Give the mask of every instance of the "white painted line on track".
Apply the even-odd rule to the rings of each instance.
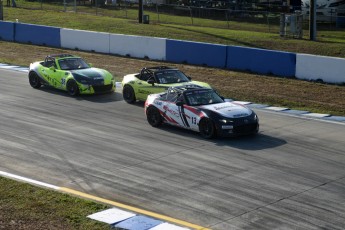
[[[19,180],[24,181],[29,183],[34,184],[45,187],[57,190],[61,189],[60,188],[60,187],[46,183],[31,179],[24,177],[9,173],[1,171],[0,170],[0,175],[4,175],[3,176]]]
[[[126,205],[121,203],[105,199],[95,196],[64,187],[60,187],[39,181],[24,177],[9,173],[0,170],[0,175],[13,179],[48,188],[73,195],[79,196],[83,198],[108,204],[117,207],[123,208],[130,211],[134,212],[139,213],[145,216],[150,216],[159,220],[166,221],[177,224],[181,226],[190,227],[186,229],[206,230],[210,230],[210,229],[197,225],[181,220],[172,218],[164,215],[148,211],[138,208],[131,206]],[[120,217],[129,213],[129,212],[123,210],[124,213],[121,213]],[[133,215],[136,216],[136,214]]]

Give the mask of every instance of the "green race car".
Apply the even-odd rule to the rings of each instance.
[[[195,81],[191,81],[191,78],[187,76],[182,72],[180,70],[163,66],[153,67],[143,68],[140,73],[131,74],[125,75],[122,82],[123,92],[123,96],[124,100],[128,103],[133,103],[137,100],[142,101],[146,101],[148,94],[153,94],[160,93],[166,91],[169,87],[174,86],[180,86],[193,84],[209,88],[212,87],[208,84],[203,82]]]
[[[44,61],[35,62],[30,64],[28,77],[30,85],[34,88],[39,88],[43,85],[51,86],[55,88],[65,90],[72,96],[76,96],[80,94],[91,94],[113,92],[115,91],[115,78],[106,70],[92,67],[88,64],[80,57],[68,54],[60,54],[56,55],[50,55],[46,57]]]

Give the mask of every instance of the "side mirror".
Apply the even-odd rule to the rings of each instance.
[[[183,106],[184,102],[183,104],[183,101],[177,101],[176,104],[178,106]]]
[[[146,81],[148,82],[147,83],[151,84],[153,87],[155,82],[154,79],[150,79]]]
[[[90,68],[93,67],[92,63],[90,63],[88,64]]]
[[[186,77],[190,80],[191,80],[193,79],[189,76]]]

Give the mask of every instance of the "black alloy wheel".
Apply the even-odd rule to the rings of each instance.
[[[41,83],[39,78],[37,74],[34,72],[30,72],[29,75],[29,82],[31,86],[32,87],[36,89],[40,88],[41,87]]]
[[[123,97],[126,102],[130,104],[133,104],[136,100],[135,94],[133,88],[131,86],[127,85],[125,85],[123,89]]]
[[[211,138],[215,137],[215,127],[213,121],[208,118],[203,118],[199,123],[199,129],[201,136],[207,139],[211,139]]]
[[[148,108],[146,114],[147,116],[147,120],[150,125],[154,127],[157,127],[161,125],[163,121],[160,113],[158,109],[152,106]]]
[[[80,92],[79,93],[79,89],[77,83],[73,80],[69,80],[67,83],[66,87],[67,91],[70,96],[78,96]]]

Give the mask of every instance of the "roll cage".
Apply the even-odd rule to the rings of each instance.
[[[46,57],[43,63],[41,64],[44,66],[49,68],[50,67],[54,66],[55,68],[57,67],[56,64],[56,60],[60,58],[71,57],[78,57],[70,54],[52,54],[47,56]]]
[[[192,84],[191,85],[177,86],[169,87],[166,93],[162,95],[161,99],[166,101],[175,102],[182,101],[180,102],[185,102],[184,93],[184,92],[192,90],[201,89],[205,88],[204,87]]]
[[[59,67],[56,65],[59,65],[60,69],[63,70],[75,69],[70,63],[68,68],[68,66],[62,66],[62,62],[66,60],[78,59],[79,60],[80,58],[80,67],[81,65],[84,69],[85,68],[87,64],[83,59],[78,56],[73,55],[69,54],[55,54],[51,55],[47,55],[42,65],[48,68],[52,67],[57,68]],[[71,57],[72,59],[70,59]]]
[[[191,97],[187,95],[187,94],[195,92],[201,90],[211,91],[215,93],[217,95],[214,95],[216,100],[213,100],[213,104],[214,103],[220,103],[220,98],[223,102],[224,99],[218,93],[218,92],[212,89],[192,84],[191,85],[177,86],[173,87],[169,87],[166,93],[161,96],[161,100],[172,102],[179,106],[183,104],[191,105],[193,106],[202,104],[206,104],[208,103],[203,103],[196,100],[195,101],[191,101]],[[212,102],[207,102],[211,104]]]
[[[146,67],[142,69],[138,77],[140,80],[144,81],[148,81],[148,82],[153,84],[156,83],[161,83],[163,84],[168,83],[170,82],[165,82],[161,80],[163,79],[159,79],[157,75],[164,72],[165,71],[169,70],[179,72],[177,73],[186,76],[179,70],[175,68],[171,68],[166,66],[158,66],[156,67]],[[190,80],[191,80],[189,76],[188,78],[186,75],[187,79]],[[164,74],[163,77],[164,79]],[[177,78],[179,78],[178,76]]]

